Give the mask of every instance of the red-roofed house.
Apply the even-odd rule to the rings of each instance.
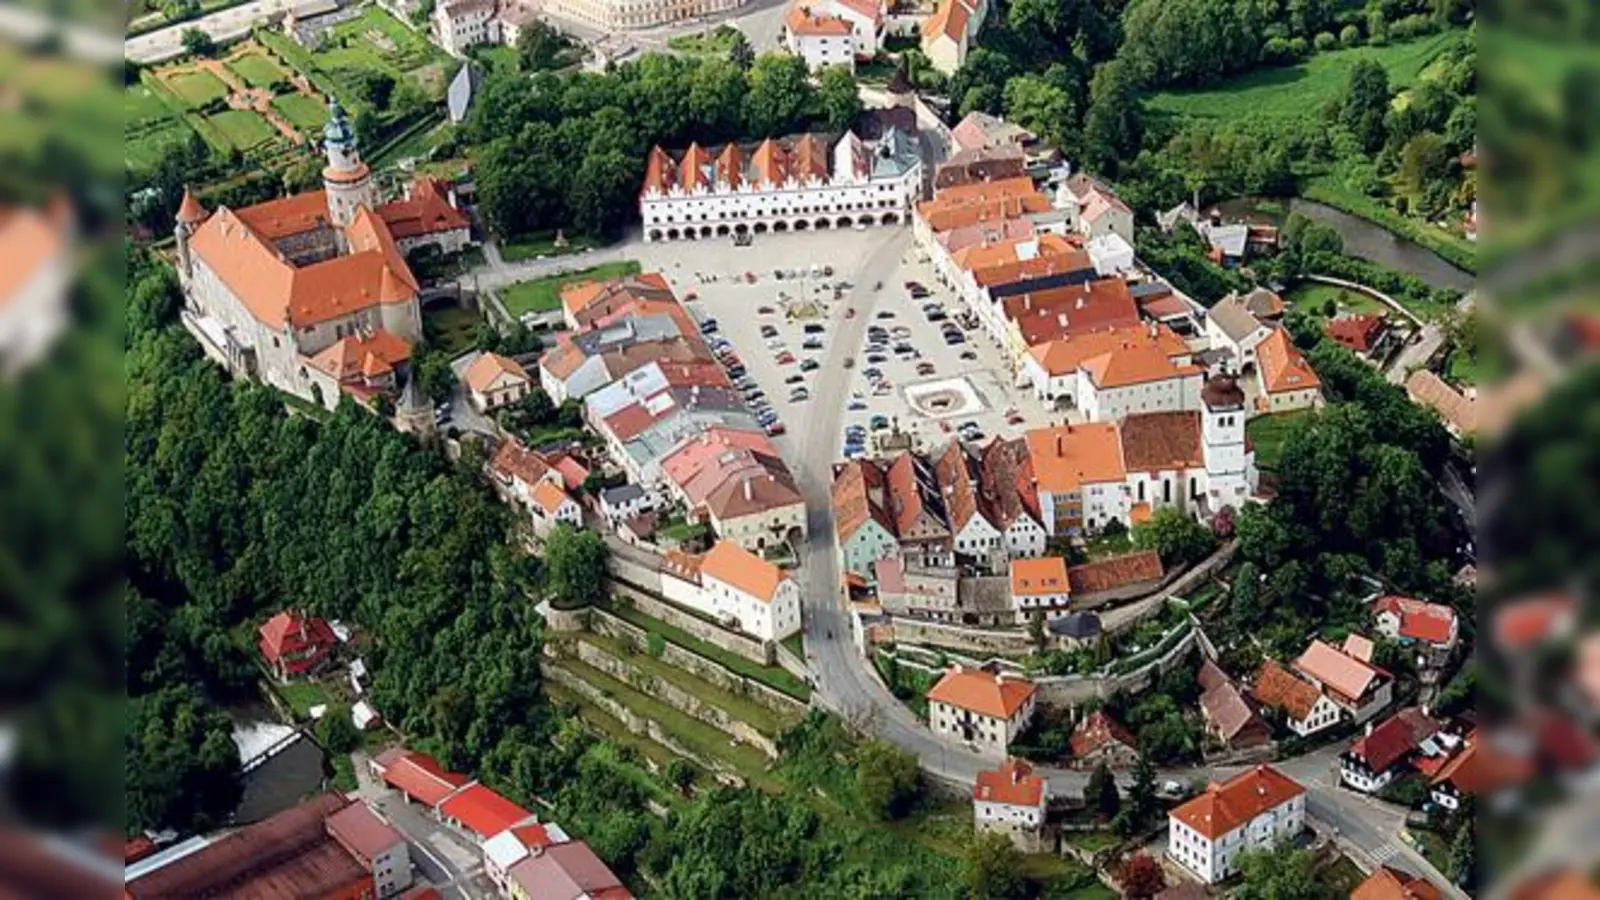
[[[315,673],[326,665],[339,640],[325,620],[302,612],[289,610],[280,612],[259,627],[258,649],[271,672],[281,682]]]
[[[1259,765],[1220,785],[1211,784],[1205,792],[1170,811],[1167,855],[1209,885],[1223,881],[1235,872],[1238,855],[1245,852],[1269,849],[1297,835],[1305,825],[1305,789],[1271,766]]]
[[[982,751],[1004,754],[1011,740],[1026,728],[1035,708],[1036,686],[1024,679],[1009,678],[956,665],[927,693],[929,722],[935,734],[971,745]]]
[[[1388,327],[1387,319],[1383,315],[1357,314],[1329,320],[1324,326],[1324,333],[1331,339],[1358,354],[1364,355],[1371,352]]]
[[[371,763],[374,773],[387,784],[401,792],[407,802],[415,802],[435,810],[448,798],[466,786],[476,783],[464,775],[446,771],[431,756],[407,750],[403,747],[395,747],[378,756]]]
[[[507,870],[512,900],[632,900],[632,895],[616,876],[584,841],[572,841],[551,846],[538,853],[531,853]]]
[[[1340,650],[1320,640],[1315,640],[1294,664],[1295,671],[1323,690],[1333,703],[1345,711],[1357,724],[1365,722],[1379,713],[1392,700],[1393,677],[1385,671],[1347,655]]]
[[[1409,708],[1390,717],[1368,731],[1340,756],[1341,781],[1354,789],[1374,794],[1388,784],[1423,742],[1438,732],[1438,725],[1419,709]]]
[[[1049,795],[1048,784],[1042,777],[1033,774],[1032,766],[1021,760],[1008,758],[997,769],[978,772],[973,792],[974,822],[976,830],[1006,833],[1024,851],[1035,851],[1044,826]]]
[[[1101,710],[1096,710],[1080,721],[1069,739],[1074,764],[1085,768],[1103,764],[1110,768],[1125,768],[1133,765],[1138,755],[1137,743],[1133,734],[1124,726]]]
[[[798,630],[801,624],[799,590],[794,580],[784,570],[732,541],[719,540],[699,562],[700,588],[703,599],[696,607],[718,619],[735,622],[738,628],[763,640],[778,640]]]
[[[1439,889],[1425,879],[1385,866],[1381,866],[1351,893],[1350,900],[1442,900],[1443,894]]]
[[[1436,668],[1443,665],[1457,646],[1459,626],[1455,610],[1448,606],[1395,595],[1386,595],[1377,600],[1373,608],[1376,630],[1385,637],[1416,648],[1419,652],[1419,662],[1424,669]]]
[[[473,833],[481,842],[515,825],[534,821],[533,815],[490,789],[478,783],[472,783],[441,802],[438,807],[439,816],[448,823]]]
[[[407,888],[412,883],[412,871],[407,842],[393,826],[364,803],[356,801],[327,817],[325,824],[328,834],[370,871],[377,897],[389,897]]]
[[[1030,559],[1014,559],[1010,564],[1011,600],[1018,622],[1025,622],[1037,612],[1048,618],[1055,618],[1066,614],[1070,598],[1070,585],[1066,560],[1060,557],[1041,557]]]

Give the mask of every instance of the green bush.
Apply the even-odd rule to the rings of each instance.
[[[1359,27],[1354,24],[1347,24],[1341,30],[1339,36],[1340,43],[1346,47],[1353,47],[1358,45],[1361,41],[1362,36]]]
[[[1329,51],[1336,47],[1338,40],[1332,33],[1324,31],[1316,34],[1313,40],[1313,45],[1318,52]]]

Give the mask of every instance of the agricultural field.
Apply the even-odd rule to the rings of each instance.
[[[225,65],[249,87],[266,88],[277,82],[288,80],[289,74],[274,61],[259,51],[253,50],[242,53],[228,60]]]
[[[1454,43],[1462,34],[1457,29],[1417,40],[1380,47],[1365,46],[1317,53],[1298,65],[1255,70],[1224,81],[1213,89],[1161,92],[1148,98],[1147,108],[1178,117],[1233,121],[1317,117],[1325,103],[1342,95],[1351,70],[1359,60],[1373,60],[1386,67],[1391,85],[1398,89],[1413,85],[1444,48]]]

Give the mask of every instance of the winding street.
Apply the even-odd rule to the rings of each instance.
[[[979,771],[995,767],[997,760],[935,737],[912,711],[893,697],[870,669],[870,663],[856,650],[834,544],[830,491],[835,445],[840,438],[850,370],[844,363],[860,347],[881,295],[873,286],[883,281],[885,290],[898,289],[892,281],[902,256],[911,250],[910,233],[904,232],[870,255],[852,279],[854,286],[845,305],[855,308],[856,316],[842,319],[827,349],[813,393],[824,400],[806,421],[797,459],[789,460],[808,507],[808,538],[799,549],[805,646],[816,689],[814,700],[854,725],[915,755],[924,771],[944,782],[965,786],[974,783]],[[1466,897],[1397,837],[1406,813],[1397,807],[1337,788],[1336,764],[1342,746],[1330,746],[1275,765],[1308,789],[1308,814],[1370,866],[1398,859],[1413,871],[1425,873],[1453,897]],[[1087,772],[1036,766],[1057,797],[1080,794],[1087,780]],[[1223,779],[1238,771],[1238,767],[1166,769],[1158,777],[1187,783],[1195,779]]]

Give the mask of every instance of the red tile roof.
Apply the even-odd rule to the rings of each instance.
[[[1282,710],[1294,720],[1303,721],[1310,715],[1321,695],[1316,687],[1296,676],[1276,661],[1269,659],[1264,661],[1252,684],[1251,693],[1258,701],[1272,708]]]
[[[1112,744],[1119,744],[1136,751],[1137,742],[1133,734],[1124,726],[1101,710],[1096,710],[1080,721],[1071,734],[1069,743],[1073,757],[1084,759]]]
[[[1024,706],[1036,691],[1035,685],[1024,679],[1005,678],[980,670],[967,669],[958,665],[948,671],[927,694],[927,699],[995,718],[1008,719]]]
[[[1574,620],[1576,609],[1576,596],[1568,592],[1556,592],[1547,594],[1525,597],[1505,604],[1495,611],[1493,629],[1496,644],[1503,651],[1522,650],[1543,642],[1570,628]]]
[[[309,650],[312,654],[305,659],[285,661],[290,670],[297,673],[306,671],[338,644],[338,640],[331,627],[321,617],[309,616],[297,611],[281,611],[258,628],[258,647],[267,660],[276,666],[284,656],[294,656]]]
[[[1373,773],[1385,772],[1398,763],[1408,754],[1416,750],[1420,742],[1413,726],[1399,714],[1385,720],[1352,744],[1347,753],[1352,757],[1361,761]]]
[[[1267,393],[1285,393],[1321,387],[1320,379],[1297,349],[1293,347],[1284,328],[1272,329],[1268,337],[1257,346],[1257,354],[1261,377]]]
[[[1443,894],[1433,885],[1424,879],[1381,865],[1377,870],[1357,887],[1350,896],[1351,900],[1441,900]]]
[[[1387,595],[1378,600],[1374,608],[1377,613],[1391,613],[1399,619],[1399,634],[1403,637],[1438,644],[1449,642],[1456,620],[1455,610],[1448,606],[1395,595]]]
[[[376,211],[395,238],[402,239],[470,228],[470,219],[447,200],[448,188],[436,179],[423,177],[411,182],[408,198],[379,206]]]
[[[1330,690],[1351,701],[1360,701],[1380,677],[1380,673],[1372,666],[1345,654],[1336,648],[1320,640],[1315,640],[1294,664],[1296,670],[1320,683]]]
[[[1171,811],[1171,816],[1211,841],[1247,824],[1257,816],[1305,793],[1301,786],[1271,766],[1259,765],[1220,785],[1213,784],[1203,793]]]
[[[1201,442],[1201,425],[1199,413],[1190,411],[1131,414],[1121,424],[1123,450],[1126,468],[1130,471],[1153,472],[1191,469],[1205,466]]]
[[[1070,592],[1066,560],[1060,557],[1042,557],[1030,559],[1026,558],[1012,560],[1010,564],[1011,592],[1013,596],[1035,596],[1064,595]]]
[[[368,865],[375,858],[402,842],[404,838],[387,822],[374,813],[365,803],[355,802],[329,816],[326,821],[327,830],[341,845]]]
[[[1324,326],[1324,333],[1332,340],[1352,350],[1359,352],[1369,352],[1387,326],[1387,321],[1382,315],[1355,314],[1330,320]]]
[[[470,779],[463,774],[447,772],[431,757],[421,753],[402,750],[383,770],[382,777],[385,782],[425,806],[435,807],[456,791],[469,783]],[[384,763],[384,758],[379,757],[380,766]]]
[[[442,802],[439,806],[439,812],[446,817],[459,821],[464,827],[483,838],[491,837],[532,817],[529,812],[481,784],[472,784]]]
[[[1071,590],[1076,593],[1092,593],[1111,590],[1146,581],[1158,580],[1165,574],[1159,556],[1155,551],[1142,551],[1070,567],[1068,572]]]
[[[519,480],[530,487],[545,478],[551,467],[544,457],[522,444],[514,438],[508,438],[497,450],[490,463],[491,470],[498,476],[508,481],[514,478]]]
[[[1044,796],[1045,783],[1043,778],[1034,775],[1032,766],[1025,761],[1007,758],[997,770],[978,771],[973,792],[974,801],[1033,807],[1039,806]]]

